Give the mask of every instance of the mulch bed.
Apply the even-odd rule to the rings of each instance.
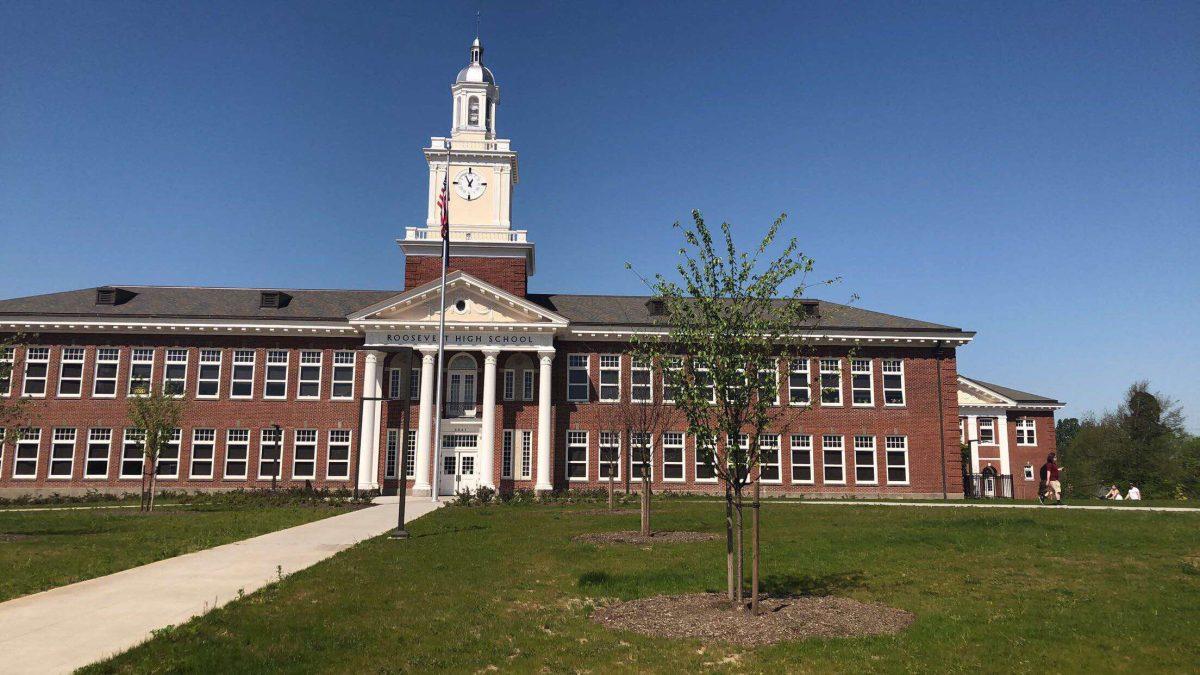
[[[619,531],[613,532],[586,533],[576,536],[573,540],[577,542],[600,544],[637,544],[674,543],[685,543],[717,540],[723,538],[719,533],[686,531],[670,531],[652,532],[650,536],[644,536],[638,531]]]
[[[588,509],[584,510],[563,510],[564,513],[576,515],[640,515],[640,510],[636,509],[615,509],[611,510],[605,509]]]
[[[836,596],[773,598],[760,599],[761,613],[757,616],[733,607],[722,593],[698,593],[684,595],[644,598],[599,608],[592,613],[592,620],[611,629],[628,630],[655,637],[687,638],[730,643],[740,646],[755,646],[808,638],[836,638],[898,633],[910,625],[915,617],[909,612],[879,604],[867,603]]]
[[[32,535],[17,533],[0,533],[0,543],[11,543],[32,538]]]

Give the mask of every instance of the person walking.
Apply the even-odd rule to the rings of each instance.
[[[1056,464],[1056,453],[1049,453],[1045,464],[1041,467],[1040,474],[1041,479],[1046,487],[1043,497],[1043,501],[1052,497],[1054,501],[1053,505],[1062,505],[1061,493],[1060,472],[1064,469]]]

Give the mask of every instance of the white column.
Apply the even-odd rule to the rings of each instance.
[[[995,424],[1000,448],[1000,473],[1003,475],[1011,475],[1008,426],[1007,423],[1007,411],[1000,413],[997,417]]]
[[[484,357],[483,394],[482,402],[481,431],[479,439],[479,449],[480,479],[481,485],[495,488],[494,473],[496,389],[496,370],[499,348],[483,349]]]
[[[537,458],[535,491],[549,491],[553,489],[551,478],[551,454],[552,450],[551,427],[551,367],[554,356],[554,350],[538,351],[540,363],[540,375],[538,397]]]
[[[977,415],[967,415],[967,436],[970,448],[971,464],[971,473],[977,474],[980,473],[979,442]]]
[[[436,349],[421,349],[421,360],[420,393],[417,441],[417,447],[415,459],[415,473],[413,495],[429,495],[431,490],[430,462],[431,456],[431,437],[433,426],[434,389]]]
[[[366,399],[363,403],[359,437],[358,484],[362,489],[374,489],[377,485],[379,402]],[[370,351],[366,353],[363,383],[363,398],[367,399],[379,396],[377,386],[380,381],[380,352]]]

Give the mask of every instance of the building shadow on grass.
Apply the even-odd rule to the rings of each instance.
[[[444,529],[432,532],[412,535],[413,539],[461,533],[465,532],[491,529],[483,525],[470,525],[462,527]]]

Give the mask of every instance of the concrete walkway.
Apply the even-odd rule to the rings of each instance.
[[[378,499],[379,505],[241,541],[157,562],[105,576],[0,603],[0,674],[68,672],[125,650],[150,638],[153,630],[182,623],[237,598],[240,591],[249,594],[280,577],[308,567],[366,539],[382,534],[395,526],[397,515],[397,498]],[[409,498],[406,504],[406,523],[441,506],[425,498]]]
[[[1135,512],[1155,511],[1160,512],[1188,512],[1200,514],[1200,508],[1188,507],[1139,506],[1089,505],[1067,505],[1053,506],[1034,504],[1024,504],[985,502],[971,502],[960,500],[955,500],[944,502],[919,502],[896,500],[892,501],[886,500],[869,501],[861,500],[783,500],[763,500],[767,504],[788,504],[817,506],[828,505],[875,506],[923,507],[946,508],[986,508],[1054,510],[1101,510]]]

